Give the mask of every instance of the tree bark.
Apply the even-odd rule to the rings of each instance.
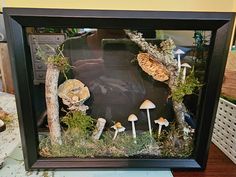
[[[47,67],[46,77],[45,84],[45,94],[46,98],[47,114],[48,125],[50,133],[50,139],[52,144],[61,144],[61,129],[59,119],[59,108],[57,90],[58,86],[58,82],[59,74],[60,72],[58,68],[52,64],[48,64]]]

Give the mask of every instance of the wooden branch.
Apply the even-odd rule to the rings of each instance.
[[[61,144],[61,131],[59,119],[59,108],[57,90],[58,86],[58,82],[59,74],[60,72],[58,68],[52,64],[48,64],[47,67],[46,77],[45,84],[45,91],[47,110],[47,117],[50,134],[50,139],[52,144]]]
[[[169,50],[164,50],[158,49],[156,45],[153,45],[145,41],[146,40],[142,37],[142,33],[134,32],[136,31],[125,30],[125,33],[129,36],[130,40],[134,42],[144,51],[145,51],[151,55],[157,60],[166,66],[166,67],[171,66],[175,68],[176,66],[177,68],[177,62],[174,58],[173,52],[168,49]],[[170,39],[168,39],[167,42],[169,41],[173,46],[169,46],[172,48],[172,47],[175,48],[173,41]],[[163,49],[165,49],[164,47]]]
[[[178,81],[178,75],[179,75],[178,71],[177,62],[174,58],[173,52],[174,46],[175,48],[173,41],[170,39],[164,41],[160,44],[161,48],[156,48],[158,47],[149,43],[142,37],[142,33],[134,32],[129,30],[125,30],[126,34],[129,36],[130,40],[134,42],[144,51],[145,51],[153,57],[149,57],[150,60],[153,60],[161,63],[166,67],[169,72],[169,79],[167,83],[172,93],[175,88],[176,88]],[[173,107],[175,112],[176,118],[179,128],[183,129],[188,127],[187,123],[184,120],[184,112],[188,112],[184,104],[173,101]],[[149,72],[145,72],[149,74],[153,72]],[[150,67],[150,69],[154,69],[152,68]],[[160,80],[161,79],[157,80],[160,81]]]

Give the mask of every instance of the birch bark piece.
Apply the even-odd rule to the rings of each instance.
[[[95,130],[93,133],[92,138],[95,140],[99,140],[105,126],[106,122],[107,121],[103,118],[98,118]]]
[[[57,91],[59,74],[60,72],[58,68],[52,64],[48,64],[47,67],[46,77],[45,84],[45,92],[47,111],[47,115],[48,125],[50,133],[50,139],[52,144],[61,144],[61,129],[59,119],[59,108]]]

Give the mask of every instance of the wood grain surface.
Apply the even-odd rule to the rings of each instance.
[[[208,163],[205,171],[173,171],[173,173],[174,177],[236,177],[236,165],[226,156],[213,144],[212,144],[210,149]]]
[[[231,97],[236,99],[236,51],[233,51],[229,52],[227,63],[224,76],[224,79],[221,91],[223,95]]]
[[[0,67],[2,78],[2,82],[3,92],[12,93],[14,93],[13,81],[12,77],[10,61],[8,50],[7,43],[0,43]]]

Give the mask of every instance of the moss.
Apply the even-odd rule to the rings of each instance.
[[[72,132],[72,130],[77,130],[75,131],[79,132],[84,135],[84,134],[88,134],[92,132],[93,131],[95,126],[94,125],[95,120],[91,117],[82,113],[79,111],[72,111],[74,112],[69,112],[63,117],[61,121],[68,126],[68,130],[69,128]]]
[[[193,139],[192,134],[186,135],[185,135],[183,131],[176,127],[176,125],[172,123],[170,126],[169,131],[166,131],[164,130],[159,138],[156,131],[155,137],[158,139],[159,144],[161,147],[161,156],[166,157],[174,157],[185,158],[191,156],[193,149]]]
[[[126,157],[140,155],[160,155],[160,148],[153,138],[151,138],[148,132],[141,133],[136,139],[137,143],[135,143],[131,134],[123,133],[118,134],[116,140],[112,140],[114,132],[108,131],[104,133],[100,140],[95,141],[89,136],[85,136],[76,131],[76,129],[71,129],[63,133],[62,139],[63,143],[62,145],[51,145],[49,137],[47,137],[41,140],[39,148],[40,150],[40,155],[47,157],[78,157],[82,158],[91,157]]]
[[[48,48],[54,53],[56,53],[52,55],[48,55],[36,42],[37,47],[38,45],[36,55],[37,56],[41,59],[47,64],[53,64],[55,66],[62,72],[66,79],[67,79],[66,73],[71,69],[71,64],[70,66],[69,61],[67,57],[65,57],[63,53],[64,47],[63,45],[59,46],[55,49],[53,47],[49,45],[44,45]]]
[[[178,129],[172,124],[168,131],[163,131],[161,137],[158,137],[156,132],[153,137],[150,137],[149,132],[142,132],[138,133],[136,141],[137,143],[134,142],[131,132],[123,132],[119,134],[115,140],[112,140],[114,133],[113,131],[107,131],[103,133],[100,140],[93,140],[91,136],[82,134],[78,130],[77,128],[68,129],[67,131],[63,132],[62,141],[62,145],[51,145],[50,140],[48,136],[44,138],[40,141],[39,150],[40,155],[44,157],[69,157],[92,158],[105,158],[109,157],[116,158],[126,158],[130,157],[137,158],[141,158],[174,157],[185,158],[191,156],[193,148],[193,139],[191,135],[184,135],[184,133]]]
[[[198,90],[202,85],[195,76],[194,73],[194,69],[192,69],[190,73],[186,78],[184,84],[179,77],[177,86],[172,92],[172,99],[175,101],[180,102],[178,103],[183,102],[183,99],[185,95],[190,95],[194,93],[194,91]],[[181,73],[180,74],[181,76]]]

